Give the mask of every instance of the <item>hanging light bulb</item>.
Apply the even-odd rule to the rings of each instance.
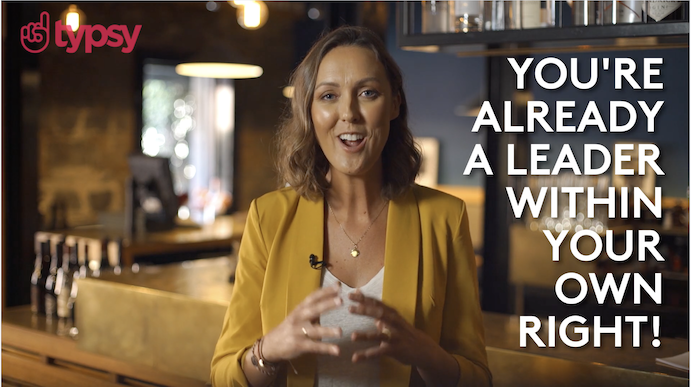
[[[254,30],[262,27],[266,23],[268,16],[268,9],[266,5],[263,1],[253,1],[249,0],[245,1],[236,1],[238,0],[232,2],[234,6],[238,9],[237,16],[239,25],[244,28],[250,30]]]
[[[245,5],[243,11],[243,21],[246,28],[257,28],[260,23],[260,17],[261,9],[259,4],[255,2],[252,2]]]
[[[85,23],[86,18],[84,12],[80,9],[75,4],[71,4],[61,15],[61,19],[64,25],[69,26],[73,32],[78,30],[79,26]]]

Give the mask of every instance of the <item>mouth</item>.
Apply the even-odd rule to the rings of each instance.
[[[361,134],[353,133],[345,133],[338,136],[341,142],[348,148],[352,149],[356,148],[364,142],[365,136]]]

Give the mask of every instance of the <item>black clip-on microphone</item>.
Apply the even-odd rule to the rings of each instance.
[[[324,264],[324,261],[318,261],[318,257],[314,254],[310,254],[309,261],[311,268],[316,270],[320,270]]]

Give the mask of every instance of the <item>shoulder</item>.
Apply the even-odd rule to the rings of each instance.
[[[418,185],[414,185],[412,189],[421,213],[428,212],[434,212],[440,214],[444,211],[445,214],[457,217],[461,216],[466,209],[466,205],[464,201],[457,197],[435,189]]]
[[[261,218],[268,215],[278,215],[283,214],[290,210],[295,208],[300,200],[300,196],[292,187],[288,187],[267,193],[254,200],[252,205]]]
[[[286,187],[278,190],[267,193],[255,199],[251,204],[249,216],[254,216],[255,220],[260,223],[262,228],[268,232],[272,232],[280,226],[280,224],[289,225],[298,219],[312,216],[316,210],[318,201],[312,201],[303,197],[290,187]]]
[[[293,189],[289,187],[267,193],[253,200],[249,209],[244,234],[248,232],[253,232],[261,237],[267,246],[271,245],[279,229],[281,224],[291,213],[295,213],[300,197]]]

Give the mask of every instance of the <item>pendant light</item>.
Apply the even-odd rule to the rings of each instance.
[[[261,28],[266,23],[268,16],[268,8],[263,1],[255,0],[235,0],[233,1],[229,1],[229,4],[237,9],[237,20],[239,25],[243,28],[249,30],[255,30]]]
[[[263,73],[262,67],[256,65],[250,64],[243,58],[229,45],[213,44],[215,45],[209,45],[193,56],[187,61],[176,66],[175,70],[177,74],[184,76],[195,77],[232,79],[243,79],[256,78],[260,77]]]
[[[62,24],[67,26],[68,25],[70,26],[72,31],[77,31],[80,25],[84,24],[86,20],[86,16],[82,10],[78,8],[76,4],[70,4],[66,10],[62,12],[61,17]]]

